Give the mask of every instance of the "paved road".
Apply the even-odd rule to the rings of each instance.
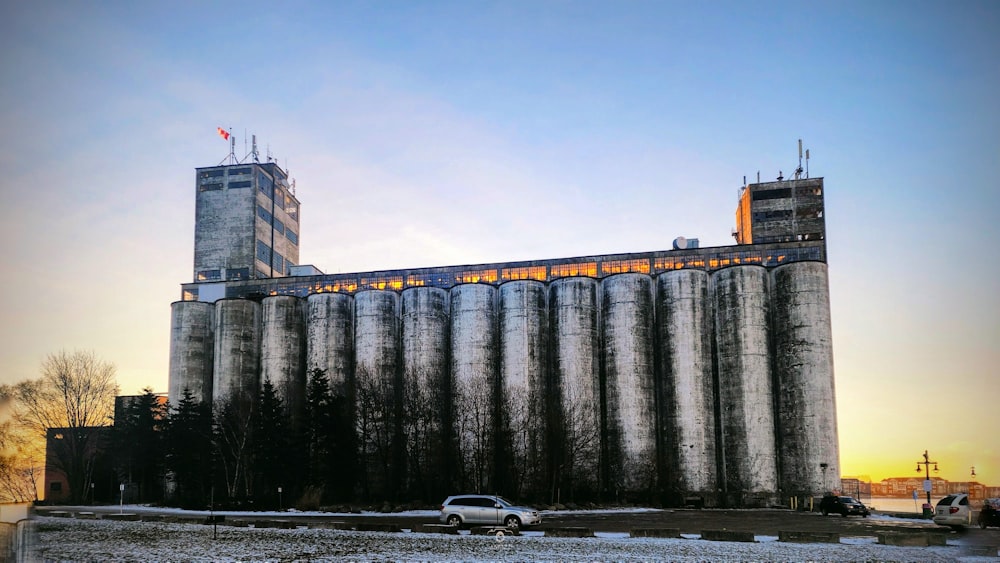
[[[602,512],[592,511],[563,511],[543,513],[544,523],[537,530],[566,527],[588,527],[597,532],[627,532],[639,528],[678,528],[682,534],[699,534],[704,530],[722,530],[747,531],[759,536],[778,536],[780,531],[804,531],[837,532],[843,537],[860,536],[875,536],[880,531],[898,531],[908,529],[945,531],[949,545],[1000,545],[1000,528],[969,528],[956,532],[924,520],[895,518],[877,513],[868,518],[854,517],[826,516],[816,513],[776,509],[734,510],[708,509],[703,510],[677,509],[672,510],[620,511]],[[379,514],[345,514],[313,515],[286,513],[276,516],[272,514],[258,516],[262,520],[276,519],[291,520],[305,524],[311,521],[341,521],[349,523],[371,523],[394,524],[411,529],[418,523],[439,523],[435,515]],[[49,510],[105,512],[119,512],[118,506],[100,507],[39,507],[38,512],[43,514]],[[177,511],[142,507],[142,513],[177,515]],[[253,519],[251,515],[241,514],[238,518],[242,520]],[[207,512],[191,512],[192,516],[205,516]],[[135,507],[124,507],[128,512]]]

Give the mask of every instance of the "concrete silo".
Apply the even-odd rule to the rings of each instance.
[[[356,423],[359,452],[359,464],[362,470],[361,483],[364,495],[373,498],[390,498],[396,494],[403,471],[403,455],[399,424],[399,405],[396,391],[399,349],[398,295],[392,291],[368,290],[355,294],[355,359]]]
[[[299,424],[303,413],[306,385],[305,356],[306,341],[305,330],[305,301],[297,297],[285,295],[277,295],[264,298],[262,304],[261,382],[270,381],[288,413],[293,425]]]
[[[403,291],[401,297],[402,403],[402,426],[406,439],[408,478],[408,488],[413,496],[426,500],[439,500],[447,495],[453,468],[448,459],[451,429],[449,397],[449,298],[447,290],[431,287],[417,287]]]
[[[705,506],[716,506],[718,485],[715,409],[715,390],[712,367],[712,333],[711,304],[708,297],[708,274],[702,270],[684,269],[664,273],[657,277],[656,315],[661,379],[660,390],[660,422],[662,441],[661,485],[670,504],[682,505],[699,498]]]
[[[215,407],[234,401],[241,406],[251,405],[256,400],[259,389],[259,364],[261,345],[261,305],[251,300],[239,299],[224,299],[215,302],[215,339],[213,381],[213,403]]]
[[[626,273],[607,277],[601,282],[602,294],[601,320],[605,375],[607,446],[611,489],[628,497],[638,494],[648,495],[653,490],[656,480],[656,408],[653,349],[653,291],[652,278],[646,274]]]
[[[215,309],[213,304],[194,301],[179,301],[171,304],[171,332],[168,380],[168,398],[171,405],[176,408],[187,388],[195,400],[202,403],[211,403],[213,384],[214,332],[214,321]]]
[[[768,275],[765,268],[758,266],[735,266],[716,271],[711,277],[715,309],[715,330],[717,353],[721,429],[725,487],[731,505],[753,507],[770,505],[776,503],[778,490],[775,432],[768,325]]]
[[[349,387],[353,378],[354,346],[354,297],[348,294],[332,293],[318,293],[310,295],[307,299],[306,362],[307,382],[315,369],[325,370],[334,397],[351,398]]]
[[[500,313],[500,383],[501,387],[500,422],[502,445],[501,489],[509,491],[516,497],[526,494],[538,498],[547,490],[546,475],[546,441],[548,432],[546,400],[548,394],[546,384],[548,334],[547,330],[546,287],[541,281],[521,280],[504,283],[499,289]]]
[[[551,329],[552,386],[559,406],[549,419],[555,426],[553,434],[560,438],[551,444],[554,461],[554,496],[571,501],[576,493],[591,497],[599,492],[601,481],[600,461],[601,443],[601,393],[598,336],[599,321],[598,280],[584,277],[567,277],[551,282],[549,290],[549,317]]]
[[[819,262],[799,262],[778,267],[772,271],[774,366],[777,385],[778,445],[782,493],[807,499],[840,487],[840,473],[837,429],[827,266]]]
[[[496,413],[497,354],[497,308],[496,287],[484,284],[462,284],[450,289],[451,326],[450,341],[454,423],[456,435],[459,472],[459,486],[465,490],[488,491],[493,487]]]

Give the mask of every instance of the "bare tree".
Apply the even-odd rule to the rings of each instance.
[[[106,427],[112,423],[115,398],[118,393],[115,366],[98,358],[93,352],[76,351],[72,352],[61,351],[46,357],[41,366],[42,375],[40,379],[20,382],[14,386],[14,420],[34,437],[43,441],[49,429],[64,429],[58,434],[61,438],[49,461],[53,468],[64,473],[69,484],[70,500],[80,502],[87,493],[102,435],[94,427]]]

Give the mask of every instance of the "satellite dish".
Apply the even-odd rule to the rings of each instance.
[[[676,250],[683,250],[688,248],[688,242],[686,238],[682,236],[678,236],[680,237],[675,238],[673,242],[673,248]]]

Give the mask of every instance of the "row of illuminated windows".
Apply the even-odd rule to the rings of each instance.
[[[250,279],[250,273],[249,268],[226,268],[226,277],[227,281],[237,281]],[[222,281],[222,270],[218,269],[211,269],[198,271],[196,277],[196,281]]]
[[[617,260],[505,268],[499,269],[490,269],[407,274],[403,272],[377,275],[342,277],[338,279],[284,284],[270,291],[271,294],[286,294],[303,296],[313,293],[331,292],[352,293],[360,290],[375,289],[400,291],[407,288],[428,286],[446,288],[463,283],[492,283],[528,279],[541,281],[574,276],[596,277],[599,270],[605,275],[629,272],[649,273],[685,269],[713,270],[735,265],[756,265],[771,267],[798,261],[822,261],[824,257],[822,246],[765,250],[724,252],[709,255],[663,256],[630,260]],[[262,241],[258,241],[258,258],[267,265],[270,248]],[[278,267],[280,255],[275,254],[276,271],[290,273],[291,263],[285,260],[283,269]],[[259,288],[234,288],[234,292],[256,292]],[[262,277],[268,277],[265,271]]]

